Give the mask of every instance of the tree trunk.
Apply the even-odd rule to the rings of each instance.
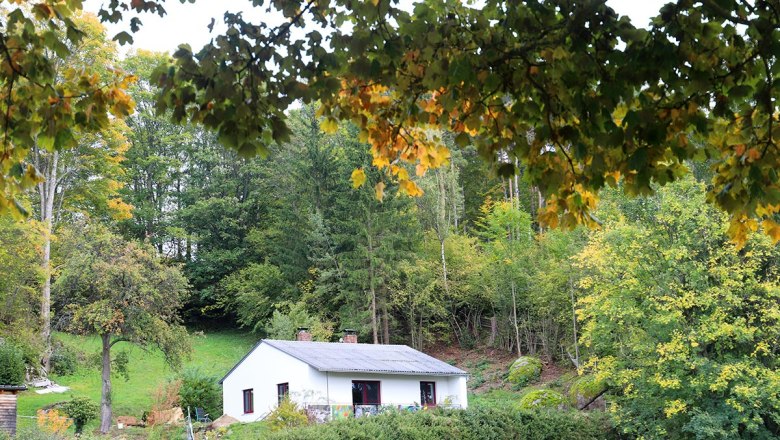
[[[569,288],[572,307],[573,336],[573,340],[575,352],[574,361],[576,368],[580,368],[580,360],[578,342],[578,333],[576,311],[576,303],[574,295],[573,283],[570,275],[569,280]]]
[[[459,225],[458,218],[458,210],[457,205],[458,199],[457,194],[458,184],[455,171],[454,161],[450,161],[450,174],[451,198],[452,214],[451,212],[452,223],[454,227],[454,231],[457,233]]]
[[[42,323],[41,336],[44,346],[41,363],[47,375],[50,369],[51,350],[51,278],[52,274],[51,267],[51,236],[53,232],[53,212],[59,162],[59,153],[55,151],[51,155],[50,159],[45,165],[44,181],[38,184],[38,188],[40,200],[40,220],[42,224],[43,246],[41,265],[43,276],[41,303],[41,317]],[[41,156],[39,161],[45,160]]]
[[[494,346],[497,337],[498,331],[497,317],[494,315],[490,317],[490,336],[488,342],[488,346]]]
[[[378,333],[377,305],[376,296],[376,292],[373,283],[373,278],[370,283],[371,303],[372,331],[373,335],[373,344],[379,344]]]
[[[520,335],[517,318],[516,292],[515,283],[513,279],[511,283],[511,287],[513,310],[513,320],[517,345],[517,352],[518,356],[522,356],[520,345]]]
[[[374,338],[374,344],[379,344],[379,327],[377,323],[376,300],[376,292],[374,268],[374,247],[373,224],[371,214],[369,210],[366,220],[366,241],[368,245],[368,284],[371,295],[371,328]]]
[[[446,194],[445,190],[444,179],[439,170],[437,170],[438,195],[437,202],[437,235],[440,242],[443,284],[444,289],[447,296],[449,299],[449,289],[447,268],[445,252],[445,243],[448,232],[448,227],[446,215]]]
[[[386,300],[382,302],[383,320],[383,344],[390,344],[390,335],[389,318],[389,314],[387,304]]]
[[[102,380],[101,403],[101,415],[100,432],[104,434],[108,433],[111,427],[112,421],[111,385],[111,358],[110,351],[111,347],[109,334],[101,334],[102,342]]]

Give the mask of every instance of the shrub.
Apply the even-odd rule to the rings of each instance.
[[[61,408],[73,421],[76,433],[81,433],[85,424],[91,420],[97,417],[99,408],[97,404],[90,399],[85,397],[78,397],[62,404]]]
[[[283,429],[287,429],[304,426],[308,424],[308,417],[305,412],[287,397],[286,397],[266,419],[266,421],[271,431],[278,431]]]
[[[538,358],[529,356],[521,356],[511,365],[508,378],[511,383],[518,386],[524,386],[536,380],[540,377],[542,369],[542,363]]]
[[[573,382],[569,390],[569,397],[570,403],[578,408],[590,401],[604,391],[605,387],[603,381],[598,380],[594,375],[583,375],[574,382]]]
[[[179,376],[180,386],[178,390],[179,404],[183,409],[185,413],[188,407],[194,412],[196,407],[203,408],[209,415],[214,420],[222,414],[222,394],[217,379],[211,376],[206,375],[197,369],[187,369]]]
[[[63,435],[72,424],[71,420],[67,417],[61,414],[57,409],[53,409],[46,411],[39,409],[37,412],[37,424],[40,430],[50,434],[59,436]]]
[[[534,390],[526,394],[520,399],[519,404],[520,408],[524,409],[545,408],[557,408],[562,407],[565,403],[565,397],[560,393],[550,389],[537,389],[539,390]]]
[[[74,374],[78,368],[79,364],[79,353],[73,348],[58,341],[54,341],[52,348],[52,353],[50,361],[51,365],[51,373],[62,376]]]
[[[25,378],[25,365],[23,353],[15,346],[8,343],[0,343],[0,385],[23,385]]]
[[[536,411],[518,410],[505,408],[470,408],[466,410],[446,410],[438,409],[414,412],[388,411],[376,416],[347,419],[323,424],[274,432],[266,437],[270,440],[338,440],[342,439],[359,440],[393,439],[416,440],[512,440],[516,439],[531,440],[609,440],[618,438],[604,413],[583,413],[568,411]]]

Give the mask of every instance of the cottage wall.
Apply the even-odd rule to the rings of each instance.
[[[16,432],[17,406],[17,398],[16,393],[4,391],[0,390],[0,431],[4,431],[13,437]]]
[[[254,422],[264,417],[277,406],[277,384],[288,383],[290,396],[294,402],[304,405],[352,405],[352,380],[380,381],[381,405],[402,406],[420,405],[420,381],[436,382],[436,399],[438,405],[452,404],[463,408],[467,408],[467,376],[436,376],[416,375],[321,372],[301,361],[265,343],[261,343],[223,380],[223,408],[225,413],[243,422]],[[247,389],[253,389],[254,403],[254,412],[247,414],[243,410],[243,392]]]
[[[266,344],[260,344],[233,372],[223,380],[223,412],[243,422],[250,422],[255,421],[264,416],[277,406],[277,384],[288,383],[291,397],[304,396],[306,391],[316,388],[310,382],[310,375],[318,372],[312,369],[309,365]],[[254,412],[246,415],[243,410],[243,393],[244,389],[253,389],[254,403]]]
[[[318,387],[327,386],[330,404],[352,404],[352,380],[359,380],[380,381],[380,396],[382,405],[407,406],[420,403],[420,381],[436,382],[436,396],[437,404],[442,405],[446,403],[467,407],[467,389],[466,384],[467,378],[463,376],[425,376],[389,374],[330,373],[320,373],[327,378],[327,385],[322,383],[322,377],[318,381]]]

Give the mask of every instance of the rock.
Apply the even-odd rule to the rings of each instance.
[[[565,397],[559,392],[549,389],[537,389],[526,394],[520,399],[519,406],[524,409],[541,408],[555,408],[562,409],[565,405]]]
[[[535,357],[527,356],[521,356],[511,365],[508,378],[510,382],[518,386],[524,386],[536,380],[540,377],[542,369],[542,364],[541,360]]]
[[[225,414],[215,420],[209,425],[209,429],[217,429],[231,425],[240,422],[237,419]]]
[[[606,403],[602,395],[605,388],[605,384],[592,375],[584,375],[573,382],[569,389],[569,400],[572,405],[579,409],[586,409],[590,410],[597,409],[605,409]],[[588,408],[582,408],[589,403]]]

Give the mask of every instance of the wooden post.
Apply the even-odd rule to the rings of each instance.
[[[6,432],[8,434],[12,437],[16,436],[17,413],[17,395],[19,391],[27,390],[25,386],[12,386],[0,385],[0,431]]]

